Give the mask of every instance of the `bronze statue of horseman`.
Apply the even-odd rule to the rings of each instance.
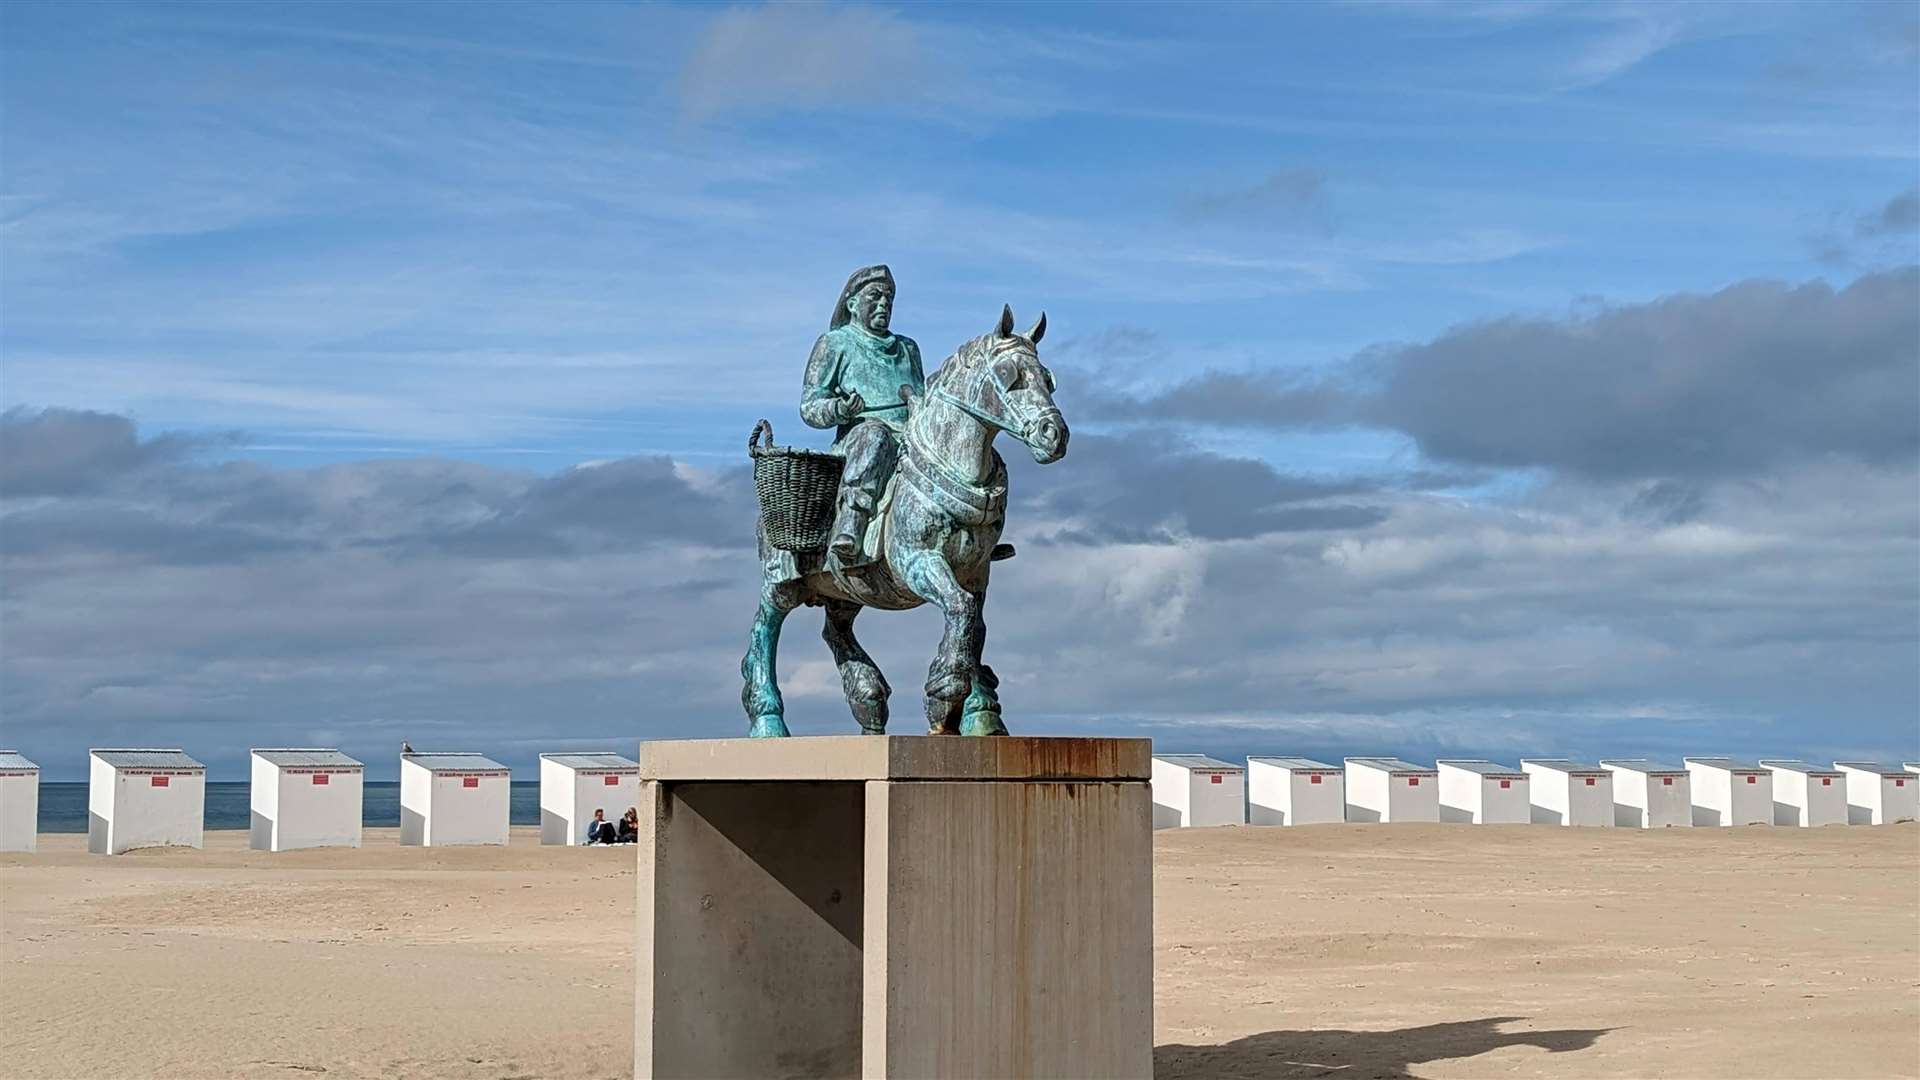
[[[981,659],[985,637],[984,606],[992,563],[1013,554],[1000,541],[1007,501],[1007,473],[993,442],[1003,432],[1025,445],[1037,463],[1050,464],[1065,455],[1070,431],[1052,395],[1055,381],[1036,353],[1047,327],[1044,313],[1025,333],[1018,333],[1009,307],[991,331],[961,344],[930,378],[923,376],[918,344],[890,329],[896,287],[887,266],[873,266],[854,272],[808,362],[801,412],[810,426],[835,428],[838,486],[818,495],[832,522],[820,542],[769,534],[768,505],[792,494],[762,483],[763,511],[759,547],[763,571],[760,604],[742,666],[742,701],[754,738],[788,735],[776,673],[779,632],[787,614],[803,604],[825,608],[824,637],[834,656],[853,715],[865,733],[885,732],[891,687],[852,632],[862,607],[903,610],[932,602],[943,611],[946,623],[924,687],[928,729],[933,734],[1006,735],[993,671]]]

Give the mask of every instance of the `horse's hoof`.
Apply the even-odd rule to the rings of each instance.
[[[780,714],[767,714],[752,718],[748,738],[765,738],[786,737],[790,735],[783,718]]]
[[[967,714],[963,719],[959,734],[970,736],[1005,736],[1009,734],[998,712],[979,712]]]

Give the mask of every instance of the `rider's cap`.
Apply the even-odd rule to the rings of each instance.
[[[869,283],[883,282],[891,293],[896,287],[889,267],[882,263],[856,270],[849,278],[834,309],[830,322],[830,329],[838,329],[851,321],[851,315],[847,308],[847,300]]]

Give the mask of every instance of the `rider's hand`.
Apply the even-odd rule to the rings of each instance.
[[[856,391],[852,391],[841,398],[841,411],[843,422],[850,422],[866,410],[866,404],[862,395]]]

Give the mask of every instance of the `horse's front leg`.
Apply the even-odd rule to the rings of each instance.
[[[976,596],[960,586],[944,557],[928,551],[912,561],[905,576],[914,592],[942,609],[946,620],[942,638],[930,667],[925,690],[926,715],[930,734],[958,734],[963,707],[973,686],[979,654],[975,630],[979,620],[980,606]]]
[[[997,691],[999,683],[997,676],[983,660],[985,631],[983,611],[985,595],[981,593],[976,596],[976,617],[969,648],[976,661],[971,690],[964,704],[961,731],[963,735],[1007,735]]]

